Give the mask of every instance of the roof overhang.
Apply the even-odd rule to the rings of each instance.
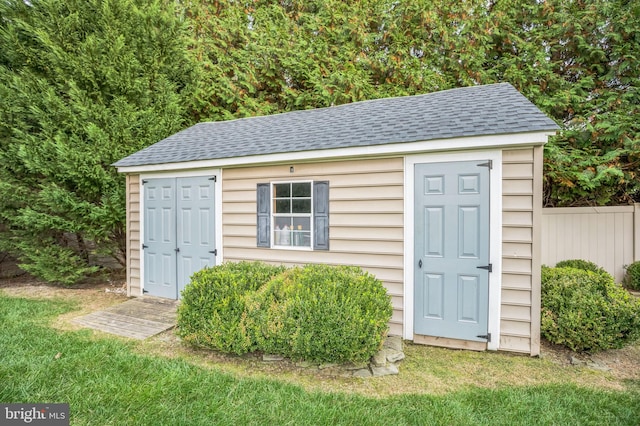
[[[469,150],[525,147],[545,144],[550,136],[556,135],[556,131],[540,131],[535,132],[478,136],[389,144],[331,149],[303,151],[204,160],[181,162],[140,165],[118,167],[118,172],[123,173],[163,172],[182,170],[240,167],[280,163],[326,161],[370,157],[385,157],[420,153]]]

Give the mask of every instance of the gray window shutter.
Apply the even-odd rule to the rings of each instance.
[[[329,250],[329,181],[316,181],[313,186],[313,201],[314,207],[313,211],[314,231],[314,250]]]
[[[270,247],[270,183],[259,183],[257,186],[257,247]]]

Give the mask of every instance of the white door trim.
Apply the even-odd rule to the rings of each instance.
[[[203,169],[201,170],[179,171],[160,173],[145,173],[139,175],[140,201],[140,244],[144,244],[144,207],[144,202],[145,198],[143,180],[158,178],[176,178],[187,177],[210,176],[214,175],[217,176],[214,186],[215,230],[216,249],[219,251],[216,257],[216,265],[224,262],[224,252],[222,244],[222,169]],[[140,288],[141,296],[143,294],[145,279],[145,266],[143,250],[140,246]]]
[[[405,157],[404,172],[404,288],[403,339],[414,340],[414,240],[415,236],[414,221],[415,186],[414,181],[415,164],[424,163],[492,160],[492,168],[490,172],[490,198],[489,202],[490,214],[490,262],[493,266],[493,272],[489,274],[489,290],[488,331],[491,335],[491,341],[487,345],[488,350],[498,350],[500,338],[500,331],[502,236],[502,150],[481,150],[475,151],[412,155]]]

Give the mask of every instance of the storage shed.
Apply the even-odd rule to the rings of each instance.
[[[194,125],[114,164],[126,175],[127,211],[127,293],[177,298],[194,271],[226,261],[255,260],[288,265],[315,263],[356,265],[376,275],[386,285],[394,306],[389,332],[417,343],[478,350],[502,350],[538,354],[540,343],[540,229],[541,225],[543,144],[559,127],[508,83],[447,90],[423,95],[373,100],[326,108]]]

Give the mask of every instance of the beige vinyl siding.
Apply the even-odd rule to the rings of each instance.
[[[543,208],[542,233],[542,262],[549,266],[553,266],[559,261],[569,259],[582,259],[592,261],[612,274],[617,282],[622,282],[624,275],[624,266],[640,258],[640,204],[629,206],[593,207]]]
[[[337,265],[357,265],[377,276],[384,284],[392,298],[394,310],[390,326],[390,334],[402,335],[403,284],[403,157],[393,158],[278,165],[244,168],[225,168],[222,186],[222,211],[223,243],[225,260],[234,261],[249,259],[289,265],[312,263],[323,263]],[[322,251],[258,248],[256,244],[256,185],[263,182],[317,180],[329,181],[330,191],[329,219],[330,223],[330,251]]]
[[[141,254],[140,231],[140,200],[141,194],[139,182],[139,175],[135,174],[126,175],[126,216],[127,262],[126,273],[128,296],[136,296],[141,294],[140,273],[140,258]]]
[[[535,328],[539,326],[539,306],[534,302],[539,291],[539,272],[540,264],[539,255],[536,256],[536,231],[536,222],[541,210],[541,203],[538,186],[541,182],[541,147],[509,150],[503,151],[503,192],[502,196],[503,212],[501,313],[500,327],[501,331],[500,350],[524,352],[536,355],[539,350],[539,342],[536,336]]]

